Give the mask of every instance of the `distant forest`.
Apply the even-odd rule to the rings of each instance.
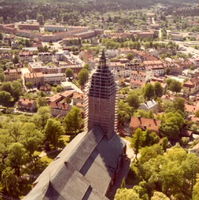
[[[152,6],[159,3],[170,5],[172,9],[180,7],[187,4],[198,2],[195,0],[138,0],[0,0],[0,9],[1,23],[10,23],[14,21],[19,21],[29,19],[36,19],[38,15],[42,15],[46,19],[50,19],[55,18],[59,23],[64,16],[66,20],[70,19],[72,26],[73,24],[73,19],[78,17],[82,17],[86,16],[88,12],[99,12],[104,13],[109,11],[113,11],[145,8]]]

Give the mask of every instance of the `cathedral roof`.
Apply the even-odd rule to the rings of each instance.
[[[118,160],[122,154],[123,150],[124,144],[117,134],[110,140],[107,139],[101,129],[97,127],[87,133],[82,133],[75,137],[56,158],[55,161],[50,164],[38,178],[35,182],[35,186],[31,192],[23,200],[55,200],[53,199],[62,200],[107,200],[106,194],[118,164]]]

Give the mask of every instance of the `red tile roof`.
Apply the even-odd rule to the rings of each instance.
[[[134,129],[141,128],[150,130],[155,131],[159,131],[160,125],[161,125],[161,121],[159,120],[146,118],[140,117],[132,117],[131,120],[130,124],[130,128]]]

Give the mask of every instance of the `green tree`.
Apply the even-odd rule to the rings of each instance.
[[[161,192],[156,192],[158,191],[154,192],[153,196],[152,196],[151,200],[170,200],[166,195]]]
[[[8,155],[7,159],[8,165],[15,169],[15,174],[19,177],[21,173],[20,173],[22,165],[24,165],[27,161],[27,156],[26,151],[24,147],[21,143],[15,143],[11,144],[8,151]]]
[[[185,110],[185,99],[180,97],[176,97],[178,98],[175,98],[173,104],[176,111],[179,111],[184,112]]]
[[[180,92],[182,88],[182,84],[178,81],[172,79],[168,79],[170,80],[167,80],[168,89],[172,91],[172,92],[176,92],[176,93]]]
[[[116,194],[115,196],[115,200],[141,200],[138,194],[132,189],[121,188],[123,189],[118,189]]]
[[[37,100],[37,107],[44,107],[48,105],[47,99],[44,97],[39,97]]]
[[[2,91],[5,91],[10,93],[11,95],[13,91],[13,90],[11,82],[4,82],[6,83],[2,83],[1,88]]]
[[[35,124],[36,125],[42,129],[44,128],[47,122],[47,121],[51,116],[51,111],[49,107],[47,106],[43,106],[45,107],[40,107],[37,112],[37,114],[33,116],[33,121]]]
[[[127,59],[131,61],[134,57],[135,56],[131,53],[130,52],[127,56]]]
[[[130,121],[131,117],[133,113],[133,109],[128,105],[130,104],[123,102],[125,101],[120,100],[118,103],[118,111],[117,109],[118,115],[118,124],[121,126],[123,126]]]
[[[131,92],[130,93],[127,99],[128,104],[132,107],[136,109],[138,108],[140,104],[138,95],[134,94],[136,93]]]
[[[48,119],[47,123],[44,130],[45,136],[46,141],[50,142],[50,144],[52,144],[54,148],[57,148],[58,144],[58,139],[59,141],[60,136],[64,134],[64,129],[60,122],[54,119]]]
[[[182,116],[177,112],[168,112],[170,113],[165,113],[163,116],[160,129],[163,134],[164,135],[168,137],[168,139],[172,141],[172,140],[177,141],[175,140],[179,139],[180,133],[182,128],[184,124],[184,120]]]
[[[155,132],[151,132],[147,130],[143,131],[142,129],[138,128],[134,133],[132,138],[131,141],[131,148],[132,146],[134,150],[136,155],[138,154],[140,148],[141,149],[142,147],[149,146],[150,146],[154,144],[159,142],[160,138],[159,137]]]
[[[17,101],[19,98],[21,94],[22,96],[23,87],[22,83],[19,81],[13,81],[12,84],[12,90],[11,94],[15,101]]]
[[[70,134],[74,134],[78,133],[80,129],[81,129],[83,124],[82,113],[80,109],[79,108],[74,106],[68,113],[65,118],[64,121],[64,125],[66,133]]]
[[[5,79],[4,73],[2,72],[0,72],[0,82],[3,82]]]
[[[19,178],[16,176],[15,171],[15,170],[10,167],[6,167],[2,172],[1,178],[3,187],[4,187],[5,191],[13,197],[17,198],[17,196],[18,198],[20,193],[19,186]]]
[[[90,68],[89,64],[85,64],[84,67],[84,69],[88,70],[88,72]]]
[[[154,90],[156,98],[157,97],[161,97],[163,94],[163,88],[159,82],[156,82],[154,85]]]
[[[14,142],[19,142],[21,134],[21,129],[22,123],[17,121],[18,122],[9,123],[8,131],[10,136]]]
[[[192,189],[196,179],[196,176],[199,170],[199,158],[195,154],[187,153],[183,148],[179,147],[174,147],[170,149],[164,155],[160,145],[156,144],[150,147],[145,147],[140,150],[139,167],[140,174],[143,178],[150,186],[150,190],[154,191],[158,190],[163,192],[168,198],[174,197],[178,200],[183,199],[190,199],[192,194]],[[186,190],[183,189],[186,188]]]
[[[70,67],[69,69],[66,69],[66,77],[70,78],[68,79],[71,80],[72,79],[74,75],[73,76],[73,71]]]
[[[12,101],[12,97],[10,93],[5,91],[0,91],[0,104],[4,106],[9,106]]]
[[[144,110],[138,109],[135,113],[134,111],[134,116],[137,117],[151,118],[154,119],[154,113],[151,111]]]
[[[159,144],[155,144],[151,146],[146,146],[140,149],[140,156],[139,160],[140,164],[144,164],[145,162],[150,161],[150,159],[156,158],[158,156],[163,154],[163,150],[161,145]]]
[[[144,97],[146,100],[150,100],[154,98],[155,97],[155,93],[153,85],[149,83],[147,83],[144,88]]]
[[[198,200],[199,198],[199,175],[198,175],[196,184],[194,185],[193,192],[192,200]]]
[[[139,149],[142,147],[144,138],[143,133],[143,132],[139,127],[135,132],[131,140],[131,146],[134,150],[136,157],[137,159],[137,154],[139,153]]]
[[[83,69],[79,72],[78,77],[78,81],[81,86],[84,86],[86,82],[87,82],[89,77],[89,73],[87,69]]]
[[[43,142],[44,136],[41,131],[40,131],[36,129],[36,125],[33,123],[31,123],[27,122],[29,123],[24,123],[21,129],[21,141],[24,146],[28,152],[30,157],[38,148]]]

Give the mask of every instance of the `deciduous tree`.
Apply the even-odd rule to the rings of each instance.
[[[50,142],[50,144],[52,144],[54,148],[57,148],[58,144],[59,137],[64,134],[64,129],[60,122],[54,119],[48,119],[47,123],[44,130],[45,136],[46,141]]]
[[[66,116],[64,120],[64,125],[66,133],[70,134],[74,134],[78,133],[80,129],[81,129],[83,124],[82,113],[80,109],[74,106],[69,112]]]

